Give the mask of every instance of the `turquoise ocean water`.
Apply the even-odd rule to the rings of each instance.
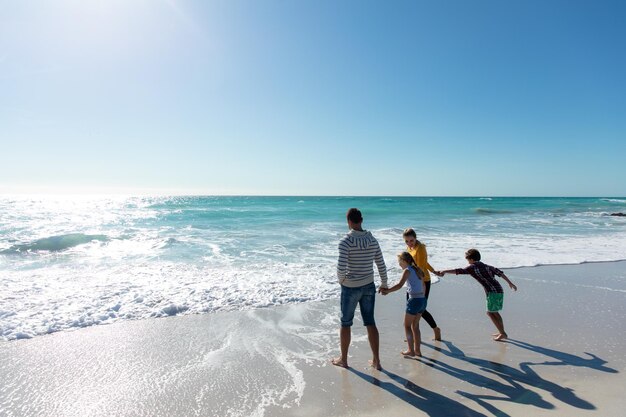
[[[338,296],[335,269],[338,241],[347,230],[344,213],[352,206],[362,209],[365,227],[379,239],[393,280],[399,272],[394,255],[403,249],[402,229],[412,226],[428,247],[431,264],[436,268],[464,266],[463,252],[471,246],[480,249],[486,262],[502,267],[509,267],[619,260],[626,258],[626,218],[610,215],[626,211],[626,198],[555,198],[301,197],[4,197],[0,198],[0,338],[7,340],[30,337],[67,329],[133,319],[250,308],[328,299]]]

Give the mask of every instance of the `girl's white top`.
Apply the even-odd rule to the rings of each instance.
[[[410,298],[424,298],[425,295],[424,290],[424,285],[422,281],[419,277],[414,267],[408,266],[405,270],[409,270],[409,276],[406,282],[407,292]]]

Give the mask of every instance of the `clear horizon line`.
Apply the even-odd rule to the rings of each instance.
[[[335,198],[605,198],[626,199],[626,196],[612,195],[515,195],[480,194],[448,195],[443,194],[439,195],[413,195],[407,194],[403,195],[389,194],[277,194],[266,194],[262,193],[256,194],[234,193],[188,193],[166,192],[137,192],[135,193],[123,192],[26,192],[22,193],[10,192],[0,192],[0,196],[5,197],[61,196],[126,197],[291,197],[314,198],[318,197]]]

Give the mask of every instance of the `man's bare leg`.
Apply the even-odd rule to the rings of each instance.
[[[368,338],[369,342],[372,352],[373,357],[371,361],[368,362],[371,364],[369,365],[378,370],[382,369],[380,361],[379,352],[379,333],[377,329],[376,325],[369,325],[371,326],[366,326],[368,334]]]
[[[347,326],[346,328],[342,326],[340,330],[340,341],[341,357],[332,359],[332,364],[338,366],[348,368],[348,351],[351,341],[351,327]]]

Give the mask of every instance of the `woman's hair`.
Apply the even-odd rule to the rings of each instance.
[[[481,260],[481,256],[479,251],[475,249],[472,248],[472,249],[467,250],[465,254],[465,258],[469,260],[470,259],[475,261],[479,261]]]
[[[417,238],[415,230],[412,228],[406,228],[403,233],[403,238],[412,237],[415,239],[417,244],[419,244],[421,243]]]
[[[405,251],[406,252],[402,252],[397,255],[398,259],[399,260],[403,260],[408,264],[413,267],[417,268],[417,266],[414,259],[410,253]]]

